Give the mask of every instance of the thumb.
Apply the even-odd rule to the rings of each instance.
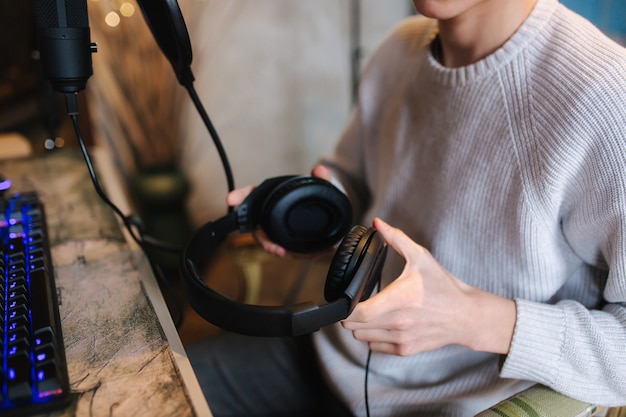
[[[326,181],[330,181],[332,177],[330,170],[325,166],[323,165],[316,165],[311,171],[311,175],[314,177],[320,178],[326,180]]]
[[[411,250],[415,250],[416,243],[412,240],[401,230],[390,225],[378,217],[373,220],[373,226],[381,235],[385,242],[399,254],[403,259],[407,260],[407,257]]]
[[[229,206],[236,206],[242,203],[245,199],[252,191],[255,187],[251,185],[236,189],[227,194],[226,201]]]

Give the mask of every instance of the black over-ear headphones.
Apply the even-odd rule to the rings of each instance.
[[[213,222],[209,222],[199,229],[187,244],[181,260],[181,273],[189,303],[200,316],[221,328],[238,333],[256,336],[282,336],[307,334],[347,317],[357,303],[369,297],[379,279],[388,248],[375,229],[362,226],[351,226],[352,213],[349,201],[345,195],[330,183],[319,178],[303,176],[282,176],[268,179],[258,186],[235,211]],[[292,252],[303,253],[317,252],[331,247],[341,241],[330,264],[324,289],[324,296],[328,304],[318,306],[311,302],[281,307],[251,305],[237,302],[208,287],[200,277],[199,273],[206,266],[220,244],[233,231],[250,232],[258,225],[262,228],[270,239]]]

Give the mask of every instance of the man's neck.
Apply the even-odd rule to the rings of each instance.
[[[439,20],[439,35],[441,44],[440,59],[443,65],[449,67],[459,67],[469,65],[484,58],[498,49],[514,34],[530,14],[537,1],[538,0],[510,1],[495,0],[498,6],[493,6],[491,1],[482,3],[463,14],[447,20]]]

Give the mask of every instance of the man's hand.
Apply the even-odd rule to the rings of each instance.
[[[254,237],[266,252],[283,258],[287,253],[286,249],[283,247],[270,240],[262,229],[257,228],[254,233]],[[240,205],[250,193],[254,190],[254,186],[251,185],[239,188],[232,191],[227,195],[226,200],[227,204],[232,207]],[[311,172],[311,175],[325,180],[330,181],[331,177],[330,171],[325,167],[321,165],[316,165]]]
[[[355,338],[369,343],[370,348],[374,351],[406,356],[452,344],[459,344],[477,350],[504,354],[509,350],[516,319],[516,307],[514,301],[491,294],[463,283],[442,267],[426,249],[413,241],[402,231],[391,226],[379,219],[374,219],[374,226],[389,245],[403,257],[406,263],[401,275],[378,293],[357,305],[349,317],[342,322],[343,327],[352,331]]]

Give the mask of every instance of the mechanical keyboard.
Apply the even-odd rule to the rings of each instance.
[[[0,377],[0,416],[28,415],[50,411],[65,406],[70,398],[69,381],[61,328],[54,274],[47,233],[47,228],[43,204],[35,193],[25,193],[0,198],[0,272],[2,276],[0,283],[0,359],[2,366]]]

